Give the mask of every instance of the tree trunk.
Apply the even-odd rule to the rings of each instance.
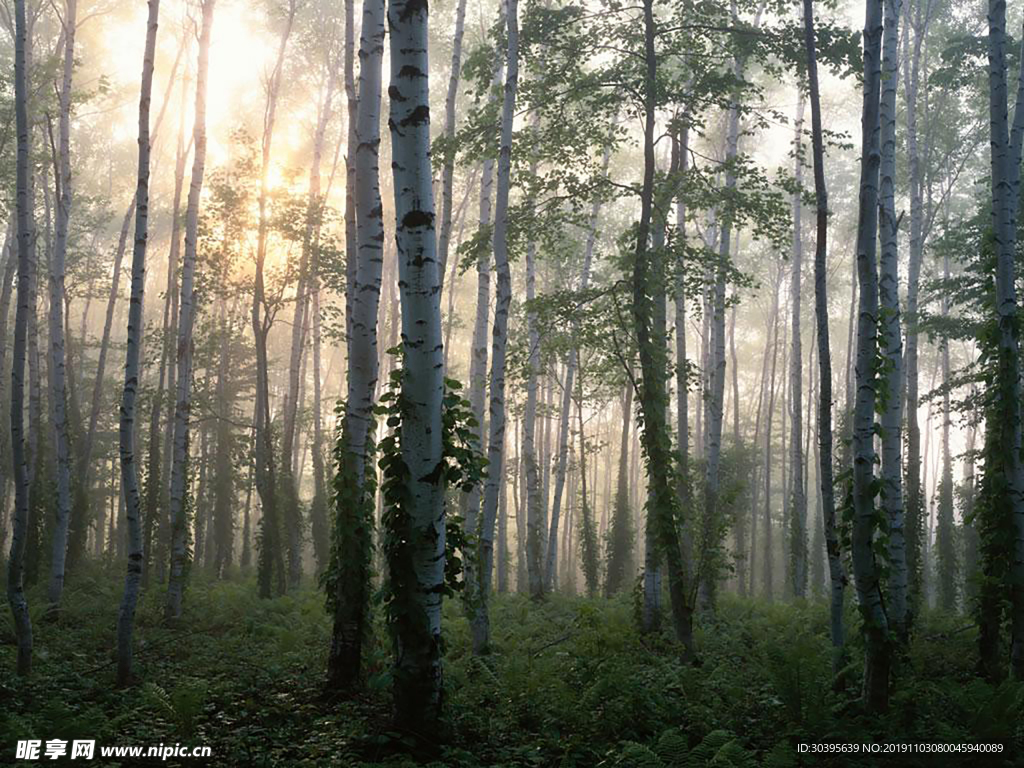
[[[921,554],[924,507],[921,483],[921,434],[919,422],[918,300],[925,239],[923,231],[924,210],[923,195],[923,172],[918,146],[917,113],[922,47],[932,13],[922,15],[922,1],[916,0],[912,24],[909,9],[907,28],[913,27],[914,35],[912,48],[907,41],[909,64],[904,71],[906,111],[906,134],[910,227],[906,309],[905,392],[907,438],[904,533],[907,574],[907,624],[911,621],[922,594],[922,575]]]
[[[475,318],[471,342],[469,376],[469,400],[477,425],[475,432],[478,442],[483,446],[487,381],[489,304],[492,252],[482,247],[476,261],[477,293]],[[478,224],[480,232],[486,232],[491,226],[491,189],[493,185],[494,159],[489,156],[484,158],[480,191]],[[468,615],[473,623],[479,601],[479,575],[477,570],[480,552],[478,548],[465,559],[465,595]],[[475,487],[461,496],[466,533],[474,536],[478,535],[482,493],[480,487]],[[495,55],[494,72],[488,98],[489,104],[496,103],[504,69],[505,52]],[[443,220],[439,243],[441,251],[439,258],[445,259],[448,246],[445,223]],[[457,88],[457,75],[453,74],[449,87],[453,122],[454,118],[454,96],[453,87]],[[454,281],[449,287],[449,313],[454,310]],[[450,206],[450,190],[444,190],[443,206]],[[503,2],[500,7],[499,24],[505,21],[505,6]],[[445,356],[449,354],[449,338],[445,339]],[[482,619],[476,619],[478,631],[483,631]],[[460,2],[459,12],[464,15],[464,3]],[[446,176],[444,181],[450,184],[450,178]]]
[[[872,546],[877,526],[875,502],[874,447],[875,425],[874,413],[878,388],[875,365],[879,311],[877,254],[880,146],[879,93],[881,74],[882,0],[867,2],[864,35],[864,70],[861,169],[857,242],[857,263],[860,291],[856,359],[856,392],[853,432],[853,498],[854,514],[851,543],[854,574],[866,643],[864,683],[865,705],[871,711],[884,711],[888,706],[889,648],[888,620],[881,592],[880,573]]]
[[[17,146],[16,185],[18,256],[17,300],[12,360],[11,421],[12,456],[15,488],[15,504],[7,579],[7,596],[12,611],[17,648],[17,675],[26,676],[31,672],[33,642],[31,621],[23,584],[25,552],[29,525],[29,484],[24,429],[24,381],[27,347],[28,317],[30,312],[29,277],[32,244],[31,201],[29,196],[30,130],[28,115],[28,89],[26,65],[27,30],[25,0],[14,0],[15,28],[15,113]]]
[[[165,610],[169,619],[181,617],[187,552],[186,546],[187,530],[185,498],[188,475],[189,423],[191,409],[192,339],[196,308],[193,294],[198,242],[199,209],[206,159],[206,104],[210,39],[216,0],[203,0],[196,85],[195,118],[193,135],[194,155],[186,212],[184,256],[183,260],[177,329],[177,376],[172,465],[170,489],[171,545],[170,569]]]
[[[807,576],[807,502],[804,490],[804,457],[802,448],[803,432],[803,361],[801,330],[801,273],[803,262],[802,219],[803,169],[802,137],[804,117],[804,94],[802,84],[799,88],[794,144],[796,157],[795,166],[796,191],[792,201],[794,231],[792,248],[790,298],[791,322],[790,377],[791,434],[790,439],[791,461],[791,495],[792,502],[790,540],[791,589],[795,598],[802,599],[806,596]]]
[[[774,596],[774,572],[773,527],[771,505],[772,498],[771,478],[773,452],[772,447],[772,431],[775,411],[776,391],[776,370],[778,358],[779,320],[779,287],[776,283],[773,295],[773,326],[772,357],[766,417],[764,459],[764,549],[764,557],[762,587],[765,599],[771,601]],[[778,282],[781,282],[782,271],[780,267]]]
[[[445,105],[445,122],[443,134],[445,141],[441,188],[442,200],[441,209],[441,220],[438,243],[438,267],[442,288],[449,256],[452,225],[453,189],[455,158],[454,144],[456,120],[456,105],[461,69],[462,46],[467,0],[458,0],[452,46],[451,67]],[[454,286],[450,286],[449,291],[453,290]]]
[[[49,324],[51,356],[50,362],[51,400],[56,452],[56,521],[53,534],[50,581],[47,600],[54,609],[59,606],[63,590],[71,500],[70,488],[71,472],[70,439],[66,408],[65,325],[63,316],[65,272],[69,221],[72,201],[70,143],[70,106],[74,59],[75,34],[77,22],[77,0],[66,0],[63,20],[65,40],[64,44],[63,79],[59,96],[59,139],[60,163],[54,168],[57,205],[54,248],[50,261],[50,301]]]
[[[2,252],[4,267],[0,289],[0,558],[5,558],[6,549],[8,493],[12,477],[9,391],[8,386],[9,380],[7,365],[9,347],[8,328],[14,276],[18,265],[16,214],[12,213],[11,221],[6,231],[4,247]]]
[[[609,529],[607,562],[606,566],[605,597],[611,597],[627,587],[633,574],[632,560],[633,528],[629,505],[629,461],[630,431],[633,406],[633,384],[627,381],[622,403],[622,426],[615,496]]]
[[[832,369],[828,320],[827,261],[828,202],[824,168],[824,151],[816,57],[813,6],[812,0],[803,0],[804,24],[804,38],[807,61],[809,92],[812,120],[812,135],[816,213],[816,237],[814,271],[815,279],[815,308],[819,366],[818,425],[818,470],[824,531],[831,588],[830,611],[830,634],[833,650],[833,674],[837,674],[845,665],[845,632],[843,624],[843,603],[847,578],[841,557],[835,507],[833,472],[832,393]]]
[[[362,642],[368,618],[370,548],[372,527],[372,495],[368,493],[365,476],[374,422],[372,410],[378,376],[377,331],[384,237],[378,163],[385,6],[383,0],[364,0],[360,45],[359,100],[355,122],[350,131],[356,147],[353,157],[352,197],[354,236],[349,253],[348,294],[348,388],[343,426],[344,460],[338,471],[350,502],[336,509],[335,533],[340,543],[337,564],[339,570],[328,672],[329,682],[336,687],[350,688],[358,681],[362,668]]]
[[[490,632],[487,602],[491,586],[494,530],[504,465],[504,450],[506,425],[505,380],[509,309],[511,302],[511,280],[508,239],[512,136],[519,67],[518,0],[506,0],[506,18],[508,45],[495,195],[493,247],[496,278],[496,304],[492,336],[488,433],[488,475],[485,484],[481,525],[479,533],[478,568],[479,594],[472,622],[474,653],[485,653],[489,648]]]
[[[641,196],[641,215],[637,230],[635,260],[632,277],[633,301],[632,309],[642,374],[639,394],[643,416],[643,443],[652,502],[648,512],[648,526],[654,526],[668,570],[673,620],[677,638],[684,645],[684,659],[693,658],[692,615],[676,520],[677,499],[675,487],[671,481],[673,458],[667,419],[667,394],[665,390],[667,359],[664,336],[656,336],[655,319],[656,305],[664,306],[664,256],[648,246],[651,223],[655,167],[654,158],[654,136],[656,113],[657,60],[655,49],[656,32],[652,0],[643,0],[644,24],[644,172]]]
[[[898,30],[901,0],[886,0],[884,8],[883,70],[880,106],[881,152],[879,190],[881,256],[879,274],[879,344],[886,363],[879,384],[885,394],[883,400],[884,410],[881,416],[882,436],[882,502],[889,525],[889,591],[887,609],[892,628],[899,639],[905,635],[907,604],[907,575],[905,547],[901,452],[902,446],[901,418],[901,385],[902,347],[899,310],[897,235],[898,231],[894,197],[896,97],[898,78]]]
[[[1019,201],[1020,169],[1024,107],[1019,96],[1015,111],[1012,134],[1008,134],[1008,124],[1005,22],[1006,6],[1004,0],[989,0],[989,71],[991,142],[992,216],[997,259],[995,279],[999,353],[996,386],[998,417],[988,424],[997,432],[1009,512],[1015,536],[1010,555],[1011,639],[1011,665],[1015,679],[1024,679],[1024,467],[1021,460],[1021,421],[1018,313],[1015,281],[1016,217]],[[1024,75],[1020,90],[1024,93]]]
[[[938,606],[949,613],[956,608],[958,572],[954,535],[954,499],[952,458],[950,448],[950,366],[949,339],[943,338],[940,342],[943,387],[942,404],[942,473],[939,481],[936,538]],[[947,251],[943,258],[943,280],[946,287],[943,293],[941,304],[943,318],[948,318],[949,309],[950,259]]]
[[[400,573],[411,576],[396,598],[410,610],[396,626],[397,659],[395,673],[396,722],[402,728],[426,736],[436,727],[440,715],[442,684],[441,655],[441,607],[445,570],[444,480],[437,467],[444,461],[442,441],[443,355],[440,312],[441,278],[437,269],[433,193],[431,182],[427,23],[427,5],[406,0],[392,0],[388,12],[391,66],[390,109],[397,245],[402,312],[403,362],[401,396],[404,408],[400,432],[402,459],[409,472],[404,530],[391,532],[404,538],[405,544],[389,557],[393,581]],[[485,557],[489,554],[485,537],[494,520],[489,481],[481,547]],[[507,261],[501,252],[496,254],[500,295],[508,293]],[[500,389],[492,392],[492,439],[497,421],[503,435],[503,411],[496,414],[493,403],[504,405]],[[495,331],[495,369],[503,375],[503,337]],[[501,469],[500,440],[490,469],[499,480]],[[500,231],[504,214],[500,185],[495,215]],[[508,306],[499,299],[496,327]],[[508,169],[508,148],[503,148],[500,164]],[[515,39],[515,21],[510,22],[510,38]],[[512,0],[508,18],[516,18]]]
[[[142,505],[136,456],[136,439],[135,418],[137,391],[139,386],[148,227],[150,163],[150,109],[160,0],[149,0],[146,41],[144,54],[139,112],[138,157],[135,234],[133,250],[131,290],[127,332],[127,347],[119,432],[121,477],[126,506],[128,563],[124,591],[117,621],[118,657],[117,680],[123,686],[129,682],[132,670],[132,641],[135,613],[142,573],[143,547],[141,511]]]
[[[213,473],[214,496],[212,513],[213,537],[207,541],[207,552],[213,551],[212,564],[215,578],[223,578],[233,559],[235,482],[232,449],[234,444],[230,417],[232,406],[228,393],[228,381],[231,369],[230,341],[231,329],[227,316],[226,303],[222,299],[220,310],[220,358],[217,369],[216,400],[217,415],[215,445],[215,463]]]

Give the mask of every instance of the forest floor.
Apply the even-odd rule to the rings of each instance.
[[[518,595],[493,600],[494,654],[483,660],[471,657],[468,628],[458,600],[448,600],[445,608],[447,741],[430,766],[554,766],[660,768],[863,765],[1024,765],[1024,684],[990,686],[974,677],[975,634],[963,617],[926,616],[896,671],[891,710],[885,718],[865,716],[856,700],[860,650],[853,636],[847,691],[833,691],[825,603],[771,604],[722,596],[716,619],[698,629],[701,666],[683,666],[668,635],[639,636],[629,595],[610,601],[555,596],[539,606]],[[310,586],[290,597],[259,601],[253,579],[213,583],[195,577],[186,595],[185,619],[173,627],[162,621],[162,590],[151,590],[141,601],[136,633],[137,684],[123,691],[114,689],[113,643],[121,574],[97,568],[78,575],[65,594],[66,611],[49,622],[35,609],[35,669],[28,681],[13,676],[15,648],[8,613],[0,623],[0,765],[11,765],[17,739],[96,739],[96,758],[85,765],[349,766],[412,765],[399,735],[388,731],[389,689],[388,656],[381,632],[370,653],[367,692],[358,699],[343,701],[324,692],[323,679],[330,629],[322,595]],[[867,755],[867,743],[948,744],[1001,742],[1005,749],[999,758]],[[210,760],[120,760],[99,757],[99,745],[159,745],[210,746]],[[800,754],[799,743],[855,744],[859,751],[842,755]],[[32,591],[32,606],[42,606],[42,591]],[[857,625],[851,608],[847,626]]]

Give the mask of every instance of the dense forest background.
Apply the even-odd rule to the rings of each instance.
[[[213,765],[720,766],[1019,764],[1024,736],[1024,465],[1021,428],[1018,212],[1024,109],[1020,7],[941,0],[476,1],[364,0],[0,0],[0,209],[0,548],[10,609],[0,625],[0,763],[25,740],[210,746]],[[146,764],[144,759],[96,756],[105,765]]]

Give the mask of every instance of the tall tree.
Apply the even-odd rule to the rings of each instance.
[[[367,488],[367,468],[372,474],[373,405],[378,376],[378,316],[383,260],[384,232],[378,166],[385,6],[383,0],[364,0],[361,32],[358,111],[355,118],[354,201],[355,250],[348,253],[348,382],[342,431],[343,465],[338,468],[338,480],[345,495],[336,497],[335,521],[337,582],[334,597],[335,609],[331,649],[328,664],[328,678],[334,685],[346,688],[357,682],[361,673],[362,642],[367,623],[367,602],[369,598],[369,552],[372,528],[373,492]]]
[[[632,278],[632,311],[642,378],[638,392],[643,419],[642,442],[646,463],[650,496],[647,525],[654,527],[667,567],[674,628],[687,658],[693,657],[692,612],[676,520],[678,503],[675,488],[671,481],[673,461],[670,435],[667,426],[667,394],[665,390],[667,375],[667,352],[663,338],[652,333],[655,304],[664,305],[665,278],[663,256],[649,246],[653,201],[655,168],[654,141],[657,95],[657,59],[655,43],[657,32],[652,0],[643,0],[644,86],[643,90],[644,162],[640,220],[637,227]]]
[[[430,734],[440,715],[442,685],[441,652],[441,605],[445,571],[445,531],[442,428],[443,362],[440,309],[441,278],[438,270],[430,150],[427,6],[414,0],[392,0],[388,9],[391,67],[389,126],[392,140],[394,201],[402,313],[401,458],[407,472],[402,530],[391,533],[403,537],[402,545],[393,549],[389,561],[393,589],[407,591],[401,607],[410,609],[396,625],[395,703],[397,725],[419,734]]]
[[[297,10],[296,0],[289,0],[274,66],[268,79],[261,145],[261,178],[258,205],[259,213],[253,298],[251,309],[251,318],[256,350],[257,399],[259,403],[256,424],[256,443],[255,447],[256,483],[262,509],[258,564],[259,595],[269,599],[274,583],[278,594],[285,592],[287,580],[283,564],[277,469],[273,447],[269,378],[268,338],[274,315],[266,297],[265,268],[270,222],[267,208],[269,199],[269,173],[279,94],[284,72],[284,61]],[[289,574],[300,568],[298,548],[289,546]],[[298,519],[288,523],[298,525]]]
[[[24,588],[25,553],[30,521],[29,481],[24,431],[25,373],[27,350],[28,316],[30,312],[29,277],[33,233],[30,214],[31,202],[29,191],[30,137],[26,51],[28,33],[25,0],[15,0],[15,113],[17,148],[16,171],[16,187],[18,259],[17,299],[12,364],[11,409],[11,434],[15,492],[15,504],[12,525],[11,549],[8,561],[7,594],[13,617],[17,647],[17,673],[24,677],[31,673],[33,642],[31,620]]]
[[[466,8],[466,0],[457,1],[452,47],[451,67],[445,103],[444,148],[441,190],[442,200],[441,220],[438,243],[438,266],[443,283],[451,242],[455,156],[454,147],[456,120],[456,107],[461,71],[462,48],[464,35]]]
[[[474,650],[479,653],[487,650],[489,643],[489,617],[487,603],[492,579],[493,539],[503,472],[506,422],[506,353],[508,337],[508,319],[511,300],[511,275],[509,265],[509,203],[513,123],[518,82],[519,62],[518,0],[506,0],[506,18],[508,45],[495,195],[493,247],[496,279],[496,305],[492,336],[487,458],[489,471],[485,485],[481,523],[479,533],[478,567],[479,595],[472,620]]]
[[[187,524],[186,487],[188,480],[188,463],[193,349],[192,340],[196,310],[194,290],[199,228],[199,211],[205,169],[207,144],[206,117],[210,43],[216,0],[202,0],[202,16],[199,39],[193,136],[193,162],[186,209],[184,248],[177,329],[177,369],[175,417],[173,429],[173,458],[170,491],[171,541],[170,568],[165,611],[169,618],[181,617],[187,557]]]
[[[142,505],[136,456],[136,432],[135,423],[136,401],[139,383],[148,228],[150,160],[150,109],[160,0],[149,0],[146,39],[143,61],[138,130],[138,161],[135,233],[132,264],[131,294],[128,319],[125,376],[120,414],[119,441],[122,487],[126,506],[128,564],[123,595],[117,623],[118,655],[117,683],[124,686],[129,681],[132,669],[132,636],[143,562]]]
[[[909,209],[908,272],[907,276],[905,370],[906,461],[904,527],[905,555],[907,570],[907,611],[912,615],[921,597],[921,550],[923,534],[924,504],[921,480],[921,434],[918,414],[919,404],[919,316],[918,312],[921,270],[925,243],[924,228],[924,171],[919,143],[918,121],[919,91],[923,45],[932,16],[932,0],[909,0],[904,48],[909,60],[904,68],[904,83]],[[911,28],[914,34],[911,42],[909,36]]]
[[[1006,4],[1004,0],[990,0],[988,13],[989,31],[988,40],[992,207],[992,226],[996,255],[995,287],[996,311],[998,326],[996,388],[996,418],[988,423],[1001,456],[1005,502],[1001,507],[1011,519],[1015,538],[1010,556],[1011,610],[1011,663],[1015,678],[1024,679],[1024,464],[1020,458],[1021,446],[1020,363],[1015,254],[1016,246],[1016,217],[1019,201],[1021,148],[1024,137],[1024,105],[1019,96],[1015,109],[1012,134],[1009,130],[1006,52]],[[997,646],[982,621],[982,657],[985,664],[985,641]],[[1024,72],[1020,80],[1024,91]]]
[[[877,524],[875,505],[875,411],[878,383],[876,363],[879,308],[877,258],[880,145],[879,93],[881,82],[882,5],[887,0],[869,0],[866,5],[863,57],[864,72],[862,122],[862,145],[857,244],[857,266],[860,291],[856,356],[856,392],[853,439],[853,521],[851,542],[854,574],[866,644],[864,686],[865,704],[872,711],[886,710],[888,703],[890,651],[888,620],[882,595],[880,567],[876,560],[873,545]]]
[[[845,632],[843,624],[843,602],[847,579],[840,553],[834,494],[832,414],[832,368],[828,316],[827,270],[828,200],[824,168],[824,147],[818,77],[813,4],[812,0],[803,0],[804,36],[812,126],[812,144],[816,209],[816,236],[814,270],[814,284],[819,370],[818,382],[819,386],[817,423],[818,437],[818,475],[822,504],[823,527],[827,553],[830,584],[830,633],[833,650],[833,671],[838,672],[844,665]]]
[[[938,581],[936,585],[939,608],[950,612],[955,609],[957,594],[958,573],[954,532],[954,497],[952,459],[950,445],[951,414],[950,409],[950,362],[949,339],[941,339],[940,346],[943,385],[942,400],[941,475],[939,479],[935,545]],[[943,282],[948,287],[950,278],[950,260],[948,249],[943,256]],[[943,319],[949,316],[949,294],[944,291],[941,303]]]
[[[899,638],[904,635],[907,609],[907,574],[905,546],[901,451],[902,445],[902,408],[901,393],[902,341],[901,337],[897,242],[899,221],[896,215],[894,186],[896,143],[896,94],[898,82],[898,28],[902,0],[885,0],[882,75],[882,90],[880,100],[880,134],[881,150],[879,188],[879,235],[881,246],[879,285],[879,343],[884,361],[879,382],[882,436],[882,503],[889,526],[889,592],[887,610],[893,630]]]
[[[802,139],[805,101],[801,84],[798,99],[794,145],[796,190],[792,199],[793,219],[793,236],[790,293],[791,329],[790,380],[791,436],[790,440],[792,508],[790,543],[792,594],[799,599],[805,597],[807,578],[807,502],[804,490],[804,457],[802,449],[802,437],[803,395],[802,391],[803,365],[801,326],[801,275],[803,260],[802,226],[803,162]]]
[[[50,258],[50,303],[49,322],[50,344],[50,395],[56,450],[56,515],[52,545],[51,570],[48,599],[51,606],[59,606],[63,591],[68,529],[71,507],[71,447],[67,412],[64,321],[65,274],[69,224],[72,200],[72,168],[70,150],[71,99],[77,19],[77,0],[66,0],[62,22],[65,41],[62,80],[59,96],[59,165],[54,168],[56,209],[54,250]]]

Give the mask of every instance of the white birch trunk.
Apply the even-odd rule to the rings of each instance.
[[[187,553],[186,549],[187,525],[185,504],[191,401],[192,355],[192,339],[195,316],[194,286],[198,241],[199,210],[206,159],[206,105],[210,41],[216,0],[203,0],[196,85],[195,117],[193,136],[194,156],[186,210],[184,250],[179,301],[176,362],[177,370],[175,417],[173,428],[173,450],[170,493],[171,542],[170,569],[165,610],[169,619],[181,616]]]
[[[452,227],[453,189],[455,157],[452,145],[454,141],[456,120],[456,106],[461,70],[462,44],[464,33],[467,0],[459,0],[457,5],[452,48],[451,67],[445,105],[445,122],[443,135],[447,144],[445,148],[445,160],[442,170],[441,192],[442,196],[441,215],[438,244],[438,268],[443,287],[449,253]],[[455,287],[450,285],[449,291]]]
[[[442,685],[441,654],[441,608],[445,563],[445,526],[442,435],[443,355],[440,309],[441,278],[438,271],[433,193],[431,182],[427,5],[409,0],[392,0],[388,12],[391,66],[389,125],[392,139],[394,196],[402,320],[403,372],[401,392],[404,408],[401,429],[401,457],[409,472],[408,501],[409,566],[414,577],[407,597],[419,612],[397,625],[396,714],[398,724],[423,733],[437,722],[440,714]],[[500,452],[496,471],[493,462],[490,469],[500,474]],[[502,270],[500,254],[496,261]]]
[[[888,703],[889,653],[889,627],[881,590],[880,570],[874,554],[873,541],[876,533],[874,419],[877,390],[875,363],[879,315],[877,253],[880,146],[879,95],[881,74],[882,0],[871,0],[867,3],[864,36],[864,69],[861,172],[857,243],[857,266],[860,291],[856,356],[856,391],[853,433],[853,498],[852,557],[858,600],[866,641],[864,695],[867,708],[874,711],[886,710]]]
[[[379,371],[378,348],[378,315],[381,286],[384,234],[378,164],[385,9],[384,0],[364,0],[359,55],[360,60],[358,109],[354,122],[351,112],[354,101],[349,99],[350,142],[354,142],[349,170],[352,215],[348,217],[347,228],[351,227],[347,277],[348,375],[344,422],[347,457],[358,495],[362,498],[366,468],[367,438],[374,420],[373,405]],[[365,590],[369,590],[369,573],[362,569],[364,543],[355,532],[365,530],[365,525],[354,517],[361,511],[349,508],[336,510],[344,532],[341,545],[351,570],[343,570],[338,586],[328,667],[328,678],[338,686],[347,687],[356,682],[361,671],[361,653],[365,616]],[[360,591],[358,597],[347,599],[345,589]],[[354,581],[355,585],[343,585],[343,579]]]
[[[880,386],[884,394],[884,410],[881,417],[882,435],[882,502],[889,524],[889,592],[887,609],[893,630],[899,637],[905,632],[907,605],[907,570],[904,531],[902,472],[901,386],[902,348],[898,275],[898,222],[894,200],[896,96],[898,81],[898,28],[902,0],[885,0],[882,76],[882,90],[880,104],[881,151],[879,189],[879,233],[881,244],[881,254],[879,274],[879,342],[886,364]]]
[[[506,0],[506,18],[508,45],[495,195],[493,246],[496,278],[496,303],[492,337],[488,432],[488,474],[485,484],[482,517],[479,535],[479,596],[472,622],[474,651],[478,653],[486,651],[489,645],[489,619],[487,603],[492,582],[493,540],[504,466],[504,450],[506,425],[505,380],[509,309],[511,302],[511,275],[509,265],[508,231],[512,141],[512,132],[519,72],[518,0]]]
[[[140,372],[149,204],[150,144],[150,108],[160,0],[149,0],[146,40],[144,54],[139,112],[138,141],[139,150],[136,201],[136,214],[124,384],[120,416],[119,443],[122,487],[126,505],[127,547],[128,560],[124,591],[117,621],[118,663],[117,676],[119,685],[126,685],[130,680],[132,668],[132,641],[135,613],[142,573],[143,545],[141,512],[142,506],[136,457],[135,411]]]
[[[31,620],[23,583],[25,554],[29,522],[29,483],[24,430],[24,399],[29,303],[29,276],[32,244],[31,201],[29,196],[30,130],[28,115],[28,88],[26,66],[27,31],[25,0],[14,0],[15,30],[15,111],[17,148],[16,171],[16,186],[18,261],[17,299],[12,361],[11,411],[11,432],[15,495],[11,547],[7,565],[7,598],[12,611],[17,647],[16,671],[20,677],[31,673],[33,642]]]

